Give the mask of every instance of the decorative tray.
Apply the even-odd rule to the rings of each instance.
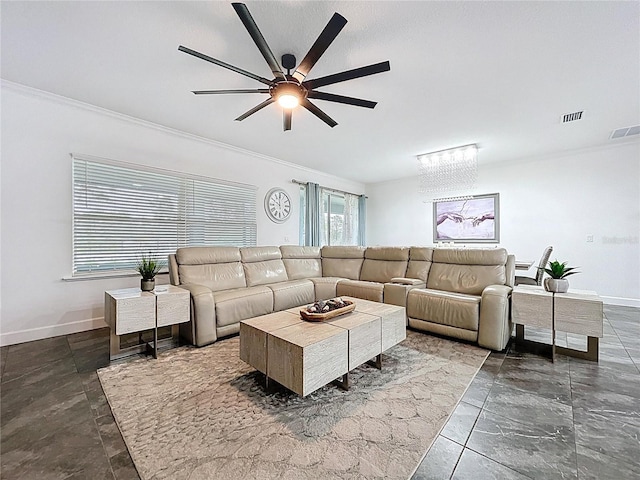
[[[337,298],[324,301],[320,301],[300,310],[300,315],[303,320],[315,322],[322,322],[350,312],[354,310],[357,305],[353,302]],[[325,306],[329,306],[329,311],[321,311]],[[310,309],[321,310],[314,312],[308,310]],[[335,308],[336,306],[341,304],[345,306]]]

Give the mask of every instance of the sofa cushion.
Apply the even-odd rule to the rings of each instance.
[[[179,265],[194,265],[239,262],[241,262],[240,247],[186,247],[177,249],[176,254],[176,260]]]
[[[409,260],[405,277],[420,279],[426,283],[429,273],[432,263],[433,253],[434,248],[424,247],[410,247]]]
[[[219,327],[230,325],[245,319],[273,312],[273,291],[269,288],[265,286],[251,287],[227,290],[214,293],[214,297],[216,316],[216,325]]]
[[[246,286],[245,276],[242,264],[238,260],[237,262],[204,264],[198,265],[178,265],[178,271],[180,284],[198,284],[208,286],[213,292],[244,287]]]
[[[342,259],[349,258],[353,259],[358,258],[364,258],[364,255],[366,248],[361,246],[324,246],[321,250],[322,258],[335,258]]]
[[[245,287],[246,283],[241,261],[240,251],[239,247],[185,247],[177,250],[175,255],[179,284],[195,284],[204,285],[214,291]]]
[[[474,331],[478,330],[481,297],[479,296],[425,289],[414,289],[409,292],[407,299],[407,317]]]
[[[249,263],[280,259],[282,258],[279,246],[261,246],[259,247],[241,247],[240,250],[241,259],[243,263]]]
[[[275,284],[270,284],[266,286],[273,291],[274,312],[280,311],[299,306],[315,302],[315,293],[314,284],[309,280],[292,280]]]
[[[321,251],[322,259],[322,268],[323,276],[332,277],[338,277],[356,280],[360,279],[360,273],[364,259],[365,247],[353,246],[324,246]]]
[[[374,301],[381,303],[383,302],[384,283],[363,281],[358,280],[342,279],[337,284],[336,292],[338,296],[349,296]]]
[[[287,281],[288,279],[284,264],[281,258],[281,253],[279,247],[244,247],[240,249],[247,286],[254,286]]]
[[[303,246],[288,245],[280,247],[283,261],[289,280],[303,279],[322,276],[322,262],[320,254],[320,247],[314,246]]]
[[[480,295],[485,288],[490,285],[504,285],[506,281],[505,269],[504,266],[462,265],[456,265],[433,263],[431,267],[427,283],[427,288],[441,290],[449,292],[456,292],[473,295]]]
[[[337,285],[339,281],[343,280],[343,278],[337,277],[316,277],[308,279],[314,284],[315,296],[315,301],[328,299],[333,298],[337,296]]]
[[[470,249],[460,248],[438,248],[433,250],[433,263],[440,263],[470,265],[505,265],[507,260],[507,251],[503,248]]]
[[[387,283],[394,277],[404,277],[406,271],[409,255],[409,249],[406,247],[369,247],[365,252],[365,259],[362,266],[359,279],[365,281]]]
[[[503,285],[507,282],[506,269],[507,254],[505,249],[435,249],[427,283],[427,288],[474,295],[480,295],[485,288],[490,285]]]
[[[372,247],[367,247],[364,254],[365,259],[394,261],[408,261],[409,257],[409,247],[388,247],[374,246]]]

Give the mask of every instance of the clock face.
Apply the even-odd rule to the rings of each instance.
[[[273,188],[265,195],[265,210],[269,218],[276,223],[283,223],[289,218],[292,209],[291,200],[287,192],[279,188]]]

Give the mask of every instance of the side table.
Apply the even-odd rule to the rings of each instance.
[[[152,353],[156,359],[159,344],[177,344],[179,340],[178,324],[190,321],[190,295],[188,291],[172,285],[160,285],[150,292],[144,292],[137,288],[120,289],[105,292],[105,321],[110,327],[110,359],[113,360],[137,353],[145,352]],[[120,337],[126,334],[143,331],[152,329],[154,333],[153,346],[147,343],[121,349]],[[158,342],[158,327],[171,326],[172,336],[168,339]]]
[[[576,357],[598,362],[599,340],[603,335],[603,303],[595,291],[571,290],[566,293],[553,293],[545,291],[542,287],[522,285],[514,288],[512,294],[512,304],[511,309],[513,321],[516,325],[516,341],[524,344],[524,326],[531,326],[551,329],[552,335],[552,362],[557,353]],[[556,331],[578,334],[587,336],[587,352],[565,347],[556,346]]]

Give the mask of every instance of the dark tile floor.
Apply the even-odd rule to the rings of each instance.
[[[512,344],[505,353],[492,352],[414,475],[413,480],[438,479],[578,479],[619,480],[640,478],[640,309],[621,307],[605,306],[604,336],[600,342],[600,362],[596,363],[565,356],[557,356],[555,363],[551,363],[545,348],[536,353]],[[585,337],[564,334],[557,337],[557,344],[587,350]],[[526,339],[550,343],[550,333],[527,328]]]
[[[414,475],[413,479],[581,479],[640,479],[640,308],[606,307],[605,337],[601,341],[600,363],[594,363],[562,356],[554,364],[543,354],[526,352],[512,345],[505,353],[492,353]],[[102,329],[0,348],[1,399],[0,410],[0,477],[4,479],[135,479],[139,478],[106,401],[95,371],[108,363],[109,330]],[[565,335],[558,343],[586,348],[585,339]],[[548,334],[527,331],[527,338],[549,342]]]

